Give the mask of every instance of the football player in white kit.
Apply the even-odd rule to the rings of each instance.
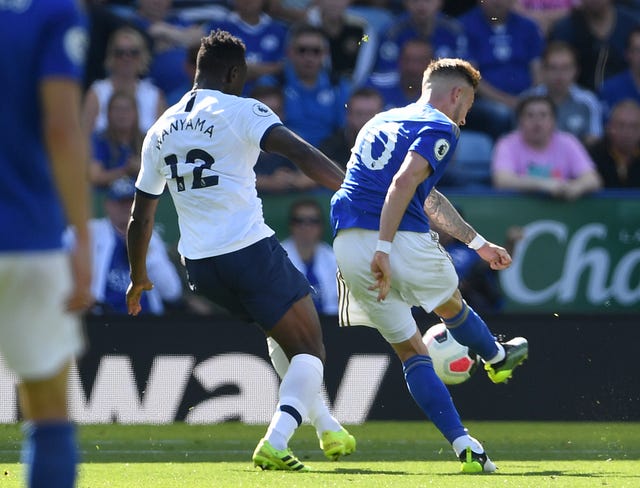
[[[458,280],[453,264],[438,242],[437,234],[430,232],[429,222],[433,221],[454,237],[467,244],[496,270],[510,266],[511,258],[505,249],[486,241],[463,220],[451,204],[435,187],[455,150],[460,128],[473,102],[481,74],[465,60],[444,58],[430,63],[424,74],[421,98],[415,103],[378,114],[363,127],[357,137],[347,169],[344,183],[332,198],[331,215],[335,232],[334,249],[343,283],[339,288],[341,307],[339,314],[341,325],[363,325],[375,327],[391,345],[403,364],[406,383],[415,401],[450,443],[461,462],[461,470],[467,473],[492,472],[497,468],[487,456],[482,445],[466,432],[447,389],[435,373],[427,349],[411,312],[412,306],[419,306],[440,316],[454,338],[474,351],[485,360],[485,368],[492,382],[501,383],[511,377],[513,370],[527,357],[528,347],[525,338],[516,338],[504,344],[497,342],[482,319],[463,300],[457,288]]]
[[[240,98],[246,75],[245,47],[241,40],[224,31],[218,30],[203,38],[198,55],[194,89],[166,111],[148,132],[143,144],[141,169],[136,184],[137,188],[127,235],[131,276],[127,299],[129,314],[139,313],[141,292],[152,287],[145,264],[158,198],[168,185],[178,216],[180,235],[178,250],[184,260],[191,289],[227,309],[235,315],[260,325],[267,335],[278,343],[286,356],[276,363],[276,370],[283,374],[278,406],[265,436],[259,443],[253,455],[254,464],[264,469],[304,471],[309,469],[288,449],[288,441],[303,420],[308,417],[315,424],[324,454],[333,459],[355,451],[355,439],[329,414],[320,394],[325,354],[319,319],[311,298],[309,283],[290,261],[271,229],[264,222],[261,200],[257,196],[254,167],[261,149],[280,154],[295,163],[310,177],[327,188],[338,189],[345,174],[340,167],[285,127],[268,107],[254,99]]]

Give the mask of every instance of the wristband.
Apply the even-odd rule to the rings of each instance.
[[[479,249],[487,243],[487,242],[480,234],[476,234],[476,236],[466,245],[470,248],[474,250],[478,250]]]
[[[392,246],[392,242],[383,240],[378,240],[377,243],[376,247],[376,251],[379,251],[388,254],[390,254]]]

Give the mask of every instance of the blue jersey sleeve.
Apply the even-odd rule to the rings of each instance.
[[[41,44],[42,53],[39,77],[41,78],[58,76],[77,80],[81,80],[84,74],[84,66],[88,42],[86,18],[74,7],[73,2],[56,2],[58,6],[62,6],[66,8],[60,8],[48,18],[49,24],[47,28],[47,41]]]
[[[457,144],[457,138],[454,130],[442,130],[434,131],[432,127],[427,126],[419,131],[416,138],[409,148],[409,150],[417,152],[428,161],[434,172],[442,165],[449,161],[454,151]]]

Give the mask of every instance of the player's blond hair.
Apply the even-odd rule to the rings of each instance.
[[[440,58],[430,62],[424,73],[423,80],[423,88],[429,83],[438,79],[451,79],[455,78],[464,80],[472,86],[474,90],[477,89],[481,76],[480,72],[467,61],[459,58]]]

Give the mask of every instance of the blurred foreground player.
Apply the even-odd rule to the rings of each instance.
[[[203,38],[198,55],[194,89],[168,110],[148,132],[143,145],[142,161],[127,237],[131,275],[127,298],[129,314],[139,314],[141,293],[153,286],[147,275],[146,255],[159,197],[168,186],[178,214],[180,231],[178,250],[183,258],[191,288],[241,318],[257,323],[284,350],[284,359],[275,366],[282,375],[278,407],[265,436],[258,445],[253,455],[254,464],[264,469],[303,471],[309,470],[288,448],[289,439],[304,419],[317,417],[319,408],[328,413],[320,394],[325,353],[319,319],[310,294],[310,286],[304,275],[295,268],[263,218],[261,202],[257,195],[254,167],[261,149],[285,156],[321,185],[336,190],[345,174],[335,163],[283,126],[278,118],[268,107],[254,99],[240,97],[246,77],[245,45],[227,32],[218,30]],[[355,439],[332,418],[327,418],[326,431],[320,435],[321,447],[329,458],[351,453],[355,448]]]
[[[0,2],[0,91],[3,97],[0,124],[2,131],[0,138],[0,225],[3,230],[0,236],[0,351],[8,367],[18,375],[21,412],[25,421],[22,460],[26,467],[26,484],[32,488],[69,488],[75,485],[77,457],[75,430],[68,418],[67,399],[67,379],[70,362],[84,348],[78,313],[92,305],[90,293],[90,249],[87,225],[89,202],[87,170],[89,145],[79,123],[81,91],[87,35],[82,16],[73,0]],[[67,223],[75,228],[78,239],[72,258],[62,250],[62,236]]]

